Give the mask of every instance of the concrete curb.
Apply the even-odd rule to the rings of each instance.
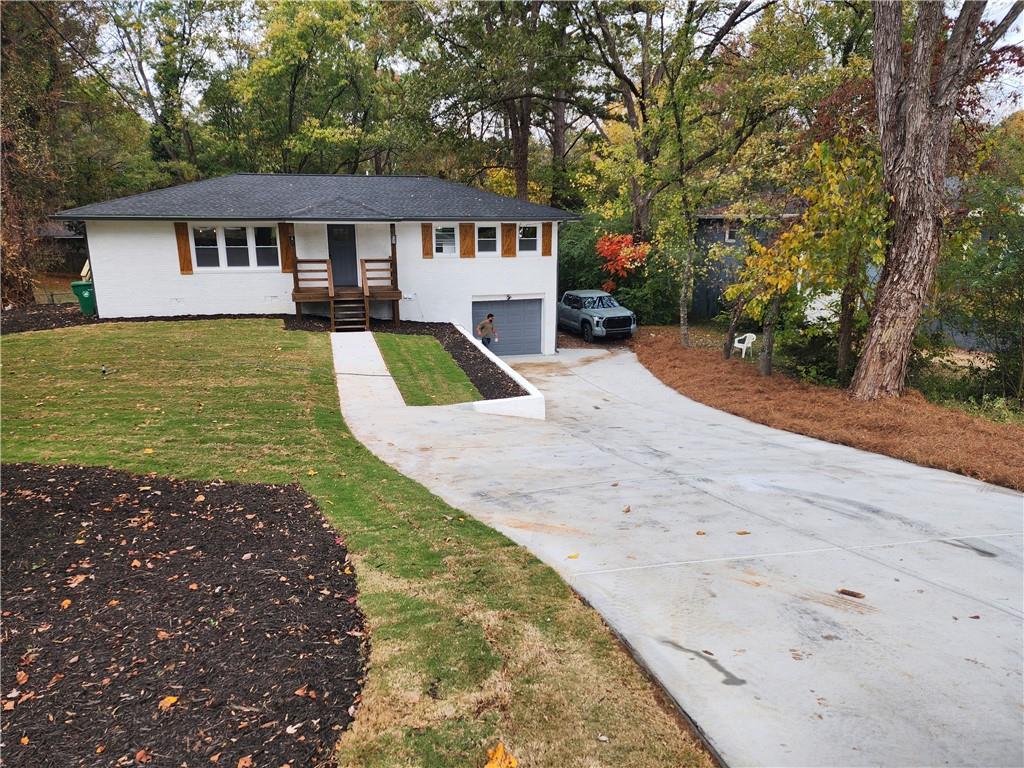
[[[461,333],[505,373],[529,393],[527,395],[496,400],[484,400],[461,404],[460,407],[484,413],[542,420],[546,420],[546,404],[544,395],[531,383],[488,349],[459,324],[453,321],[454,327]]]

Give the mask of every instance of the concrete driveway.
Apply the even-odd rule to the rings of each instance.
[[[357,437],[392,466],[526,547],[559,572],[620,634],[729,765],[789,766],[943,765],[1022,766],[1022,524],[1024,496],[970,479],[764,427],[695,403],[662,385],[626,351],[563,350],[556,359],[519,360],[514,366],[547,395],[547,422],[475,414],[459,407],[406,408],[368,334],[333,335],[343,414]],[[842,596],[840,588],[864,594],[862,598]]]

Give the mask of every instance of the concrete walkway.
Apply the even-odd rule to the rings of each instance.
[[[564,350],[555,358],[516,361],[515,367],[547,395],[547,422],[477,414],[458,407],[406,408],[369,334],[334,334],[333,339],[343,415],[358,438],[388,463],[524,546],[558,571],[620,634],[731,766],[1022,765],[1022,524],[1024,496],[985,483],[757,425],[687,400],[658,382],[627,352]],[[844,588],[864,594],[862,599],[836,594]]]

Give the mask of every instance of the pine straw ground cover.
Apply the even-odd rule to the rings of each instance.
[[[897,399],[868,402],[853,401],[844,390],[808,384],[777,373],[770,377],[760,377],[755,366],[738,359],[724,360],[719,347],[683,349],[679,343],[677,327],[644,328],[635,336],[633,348],[641,362],[665,384],[694,400],[765,425],[898,458],[924,466],[947,470],[1024,492],[1024,428],[1010,424],[1000,424],[927,401],[919,392],[911,391]]]
[[[273,484],[299,483],[343,536],[354,563],[370,648],[361,704],[339,743],[338,765],[368,768],[404,766],[484,766],[488,750],[502,740],[525,768],[536,766],[711,766],[708,756],[686,732],[673,711],[660,703],[657,691],[592,610],[584,606],[552,570],[502,536],[447,505],[419,485],[386,466],[353,439],[339,413],[328,334],[284,332],[281,320],[221,320],[184,322],[110,323],[7,336],[2,338],[3,440],[5,461],[102,466],[200,481],[227,480]]]
[[[163,765],[308,765],[329,761],[341,730],[350,722],[362,676],[362,621],[355,603],[355,579],[340,540],[306,494],[296,487],[178,481],[95,468],[17,464],[2,467],[3,662],[0,666],[5,764],[12,766]]]

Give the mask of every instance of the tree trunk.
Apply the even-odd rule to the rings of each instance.
[[[724,359],[730,359],[733,351],[733,346],[736,336],[736,331],[747,301],[746,297],[739,297],[733,307],[723,347],[723,355]]]
[[[555,93],[556,98],[551,104],[551,132],[550,136],[551,148],[552,183],[551,189],[550,204],[556,207],[566,207],[569,201],[569,194],[566,170],[566,140],[568,125],[566,118],[567,106],[565,102],[566,93],[565,89],[558,89]]]
[[[841,292],[838,322],[838,338],[837,369],[840,380],[845,380],[849,367],[852,350],[853,334],[853,324],[859,290],[861,263],[859,255],[850,259],[847,267],[846,278]]]
[[[693,259],[692,249],[688,248],[685,250],[683,271],[679,299],[680,325],[680,339],[682,346],[686,348],[690,347],[688,315],[692,291]]]
[[[776,292],[766,309],[763,321],[762,347],[759,357],[759,371],[762,376],[770,376],[772,372],[774,347],[774,332],[779,313],[781,301],[781,294]]]
[[[512,154],[512,163],[515,177],[516,191],[516,198],[527,202],[529,198],[529,142],[532,124],[532,100],[529,96],[517,99],[510,99],[505,101],[505,109],[508,121]]]
[[[851,386],[851,395],[859,400],[898,396],[903,393],[914,333],[921,315],[926,295],[933,279],[939,255],[941,223],[938,214],[905,209],[894,202],[891,206],[890,216],[894,221],[893,235],[877,292],[871,324]]]

